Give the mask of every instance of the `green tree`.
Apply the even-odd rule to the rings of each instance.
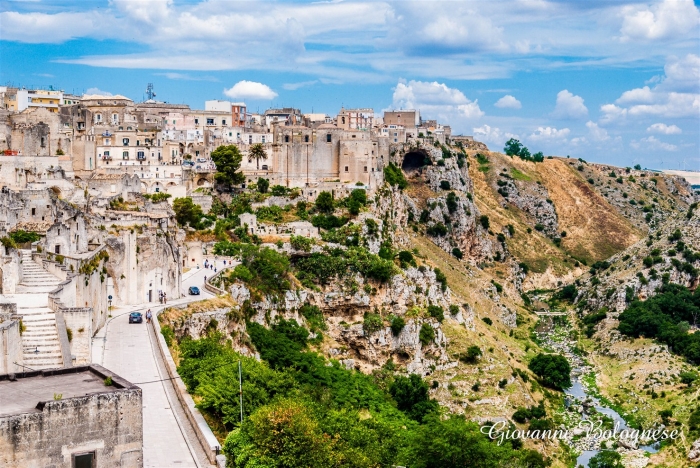
[[[384,169],[384,175],[386,182],[393,186],[398,186],[399,189],[404,189],[408,186],[408,182],[405,177],[401,168],[390,162]]]
[[[270,184],[268,180],[264,178],[258,178],[257,183],[257,190],[261,193],[267,193]]]
[[[506,444],[500,446],[489,440],[487,436],[481,433],[479,425],[474,422],[468,421],[461,415],[453,415],[445,420],[435,417],[430,417],[427,422],[409,434],[408,446],[402,463],[414,468],[494,468],[504,466],[534,466],[508,463],[516,460],[519,454]]]
[[[241,153],[236,145],[229,145],[225,146],[221,145],[211,153],[211,157],[216,166],[217,170],[215,174],[215,178],[218,183],[225,185],[229,187],[245,182],[245,176],[239,171],[242,159]]]
[[[567,359],[563,356],[556,354],[544,354],[540,353],[531,361],[528,367],[539,377],[544,385],[556,389],[563,389],[568,388],[572,385],[570,376],[571,368]]]
[[[256,161],[256,167],[258,170],[260,169],[259,164],[260,160],[266,160],[268,156],[263,145],[260,143],[256,143],[251,146],[248,153],[248,161],[251,162],[254,160]]]
[[[338,466],[336,456],[333,452],[335,440],[323,433],[310,408],[303,403],[290,399],[284,399],[261,408],[248,418],[240,429],[231,432],[225,441],[223,449],[233,467],[264,468],[322,468]]]
[[[509,156],[519,156],[523,147],[522,143],[520,143],[518,139],[510,138],[506,143],[504,149],[504,153]]]
[[[438,405],[435,400],[430,399],[428,391],[428,385],[418,374],[412,374],[408,377],[398,376],[391,385],[389,389],[390,393],[396,402],[398,409],[407,414],[410,418],[420,422],[429,414],[437,411]]]
[[[607,450],[600,452],[590,459],[588,466],[590,468],[623,468],[623,465],[621,461],[621,455],[614,451]]]
[[[173,203],[173,209],[175,212],[176,219],[180,225],[184,226],[188,225],[194,228],[197,228],[203,215],[202,208],[198,205],[194,204],[191,198],[187,197],[183,198],[176,198]]]
[[[333,196],[330,192],[326,191],[322,191],[318,196],[315,202],[316,209],[323,213],[332,213],[334,209],[334,203]]]

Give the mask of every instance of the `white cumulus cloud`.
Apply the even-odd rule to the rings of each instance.
[[[591,121],[586,122],[586,127],[589,129],[590,137],[593,141],[605,141],[611,139],[606,129],[600,127],[595,123]]]
[[[109,96],[113,96],[113,93],[106,91],[100,89],[96,87],[90,87],[92,88],[88,88],[85,92],[86,95],[92,95]]]
[[[539,127],[530,135],[529,135],[528,139],[536,142],[541,141],[546,141],[565,140],[570,132],[570,128],[556,129],[557,128],[546,126],[548,127]]]
[[[679,148],[675,145],[671,144],[658,140],[655,136],[648,136],[650,137],[642,138],[639,140],[633,140],[630,142],[630,146],[635,149],[644,150],[650,150],[655,151],[659,150],[668,151],[675,151]]]
[[[445,123],[450,122],[450,118],[465,119],[476,119],[484,115],[479,106],[477,101],[470,101],[460,90],[448,87],[445,83],[416,81],[412,80],[408,82],[399,82],[394,89],[392,103],[393,109],[417,109],[421,111],[421,115],[431,118],[436,118]]]
[[[519,139],[518,135],[502,131],[496,127],[492,127],[487,124],[485,124],[480,127],[476,127],[472,129],[473,136],[478,141],[492,144],[497,152],[503,146],[508,139],[512,138]]]
[[[692,0],[666,0],[650,7],[638,5],[623,7],[623,21],[621,30],[623,42],[636,39],[649,40],[669,39],[684,36],[696,29],[700,23],[700,13]]]
[[[229,97],[235,99],[267,100],[271,100],[279,95],[268,86],[262,83],[244,80],[237,83],[230,88],[224,90],[224,94]]]
[[[495,103],[495,107],[504,108],[516,109],[520,109],[522,106],[521,102],[512,95],[506,95],[501,98]]]
[[[626,91],[612,104],[605,104],[601,106],[601,123],[609,123],[622,120],[626,118],[665,117],[671,118],[696,117],[700,114],[700,56],[693,54],[687,54],[684,58],[670,57],[665,66],[665,75],[657,80],[657,84],[652,88],[646,86]]]
[[[557,94],[555,109],[553,113],[553,117],[564,119],[578,119],[585,118],[588,114],[588,110],[584,103],[584,99],[580,96],[575,95],[565,89],[561,91]]]
[[[682,130],[678,126],[674,125],[667,125],[663,123],[655,123],[647,128],[647,132],[654,133],[664,134],[668,135],[673,134],[681,134]]]

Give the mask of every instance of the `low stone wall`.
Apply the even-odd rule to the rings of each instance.
[[[0,374],[4,374],[22,371],[21,365],[23,364],[23,352],[20,328],[20,323],[19,319],[8,319],[0,323]]]
[[[205,282],[204,287],[210,292],[218,296],[221,295],[227,295],[228,291],[219,288],[210,284],[210,281],[220,276],[224,272],[232,268],[228,266],[223,268],[217,272],[210,278]]]
[[[170,353],[164,338],[161,332],[161,328],[157,316],[160,311],[155,313],[155,319],[151,321],[156,337],[159,349],[167,370],[168,375],[172,382],[174,389],[187,417],[190,422],[201,445],[204,449],[209,460],[213,464],[217,464],[221,459],[220,451],[221,447],[216,438],[201,414],[195,406],[193,399],[188,393],[185,385],[177,372],[177,367]]]
[[[73,362],[69,338],[68,340],[67,329],[64,318],[63,314],[60,310],[55,312],[55,320],[58,334],[62,357],[63,363],[63,367],[72,367]]]

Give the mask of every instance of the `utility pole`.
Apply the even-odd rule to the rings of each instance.
[[[240,415],[240,419],[241,425],[243,422],[243,409],[242,388],[242,377],[241,366],[241,362],[239,359],[238,363],[239,377],[239,395]]]

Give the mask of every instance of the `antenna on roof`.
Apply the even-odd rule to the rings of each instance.
[[[146,95],[148,99],[149,100],[153,100],[154,96],[155,98],[157,93],[153,92],[153,85],[152,83],[148,83],[146,91]]]

